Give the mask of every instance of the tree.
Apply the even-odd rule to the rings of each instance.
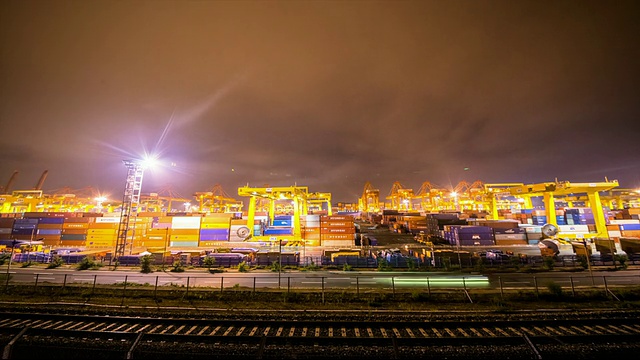
[[[140,257],[140,261],[141,271],[143,273],[149,273],[153,272],[153,270],[151,266],[152,259],[151,255],[145,255]]]
[[[216,261],[214,257],[210,256],[205,256],[204,260],[203,261],[203,265],[207,267],[207,269],[210,273],[211,270],[211,267],[215,265],[216,263]]]

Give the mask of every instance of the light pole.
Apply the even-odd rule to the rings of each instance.
[[[9,279],[10,275],[10,270],[14,253],[15,247],[17,243],[18,242],[14,239],[12,242],[11,254],[10,257],[8,265],[6,274],[6,278],[5,291],[8,290]]]
[[[165,227],[165,235],[164,246],[164,250],[162,256],[162,267],[163,273],[165,270],[165,257],[167,249],[167,244],[169,240],[168,234],[169,226]]]
[[[280,288],[281,280],[282,259],[282,239],[279,239],[279,248],[278,273],[278,288]]]

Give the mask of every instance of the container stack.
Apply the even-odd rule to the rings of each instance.
[[[175,216],[171,217],[170,242],[170,247],[197,247],[199,244],[199,238],[201,217],[197,216]]]
[[[444,237],[451,245],[458,246],[491,246],[495,245],[493,230],[491,227],[485,226],[459,225],[446,225],[444,228]]]
[[[14,218],[0,218],[0,239],[3,240],[7,240],[12,239],[12,232],[15,220]]]
[[[60,216],[54,217],[38,217],[37,239],[42,239],[43,245],[48,246],[59,246],[61,242],[61,239],[65,218]]]
[[[87,237],[86,242],[86,247],[114,247],[115,245],[118,234],[118,230],[120,218],[118,217],[96,217],[93,222],[88,223]]]
[[[538,244],[542,237],[542,226],[536,225],[530,225],[524,224],[519,226],[521,227],[519,228],[523,229],[526,236],[527,242],[530,245],[534,245]]]
[[[301,226],[302,238],[306,241],[306,245],[314,246],[318,246],[320,243],[320,215],[306,215],[301,217]]]
[[[570,208],[566,209],[565,208],[566,225],[586,225],[595,224],[595,220],[594,215],[591,208]],[[558,225],[564,225],[559,223],[558,223]]]
[[[322,246],[349,247],[354,246],[355,240],[355,226],[353,216],[342,215],[328,216],[325,215],[320,217],[320,241]]]
[[[89,223],[94,221],[94,218],[73,217],[65,218],[63,225],[60,245],[67,247],[78,247],[85,246],[87,237],[87,233],[89,228]]]
[[[35,240],[36,229],[38,224],[38,218],[24,218],[20,219],[16,219],[13,225],[11,235],[14,239],[19,240]]]
[[[273,220],[271,226],[264,229],[264,236],[271,235],[292,235],[293,231],[293,221],[292,216],[288,215],[276,215]]]
[[[239,226],[246,226],[244,222],[240,224],[235,224],[231,225],[231,220],[232,214],[222,213],[213,213],[201,218],[199,237],[199,246],[213,246],[218,242],[223,241],[227,242],[230,241],[230,226],[236,231],[231,233],[235,236]],[[239,241],[234,239],[233,241]]]

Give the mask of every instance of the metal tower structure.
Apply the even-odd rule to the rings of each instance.
[[[133,240],[135,233],[135,219],[131,225],[131,217],[136,215],[140,201],[141,188],[144,170],[144,166],[141,162],[133,160],[123,160],[124,163],[128,170],[122,204],[122,209],[116,242],[115,257],[123,256],[128,246],[130,254],[132,252]]]

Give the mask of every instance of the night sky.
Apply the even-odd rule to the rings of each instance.
[[[34,188],[43,170],[50,171],[42,189],[49,193],[64,188],[80,189],[91,186],[120,200],[127,172],[122,160],[158,152],[164,167],[144,172],[143,193],[170,190],[184,198],[219,184],[236,199],[239,186],[308,186],[311,192],[332,192],[334,202],[357,202],[367,181],[387,196],[395,180],[417,191],[425,180],[446,188],[464,181],[537,183],[551,181],[591,182],[618,179],[622,188],[640,188],[640,2],[636,1],[200,1],[1,0],[0,9],[0,186],[4,186],[15,169],[20,172],[11,190]]]

